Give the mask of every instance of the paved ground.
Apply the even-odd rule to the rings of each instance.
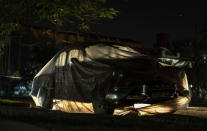
[[[0,130],[3,131],[45,131],[47,130],[33,125],[31,124],[23,123],[23,122],[8,120],[0,120]]]
[[[132,114],[124,116],[107,116],[103,115],[85,114],[74,114],[64,113],[54,111],[38,110],[32,110],[28,109],[24,111],[25,113],[23,119],[19,113],[23,111],[19,109],[10,109],[8,116],[10,117],[6,119],[1,119],[1,113],[0,116],[0,130],[3,131],[44,131],[49,130],[47,131],[72,130],[125,130],[148,130],[148,131],[152,130],[154,131],[163,129],[164,130],[177,130],[175,131],[184,130],[205,130],[207,127],[206,125],[207,121],[207,107],[190,107],[186,110],[177,110],[174,114],[158,116],[142,117],[137,116]],[[31,114],[35,114],[36,117],[31,116]],[[48,114],[45,117],[44,114]],[[11,116],[14,116],[13,120]]]
[[[207,118],[207,107],[190,107],[186,110],[179,110],[174,113],[174,114],[187,116],[191,116],[198,117]]]
[[[187,116],[198,117],[207,118],[207,107],[188,107],[187,109],[183,110],[178,110],[172,114],[177,115]],[[130,111],[117,110],[116,109],[114,114],[117,115],[136,115],[136,113],[130,113]]]

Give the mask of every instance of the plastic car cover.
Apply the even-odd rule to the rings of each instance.
[[[84,53],[78,48],[67,50],[60,51],[57,55],[52,58],[40,71],[35,77],[33,83],[32,92],[32,96],[37,106],[43,106],[44,102],[53,97],[53,105],[54,103],[53,109],[63,109],[69,112],[93,112],[91,101],[92,97],[91,94],[97,83],[108,83],[108,87],[110,87],[110,80],[112,76],[113,72],[110,66],[95,61],[95,59],[100,58],[114,59],[119,58],[127,58],[136,56],[142,54],[132,49],[127,47],[117,46],[104,46],[101,44],[97,45],[87,47]],[[79,62],[86,61],[89,63],[82,66]],[[72,61],[71,58],[75,58],[79,61]],[[48,93],[55,89],[54,94]],[[48,96],[52,94],[54,96]],[[104,85],[107,87],[107,84]],[[104,89],[107,90],[107,88]]]
[[[56,54],[40,71],[35,77],[33,81],[32,87],[32,91],[31,95],[37,106],[45,106],[49,105],[48,103],[52,102],[53,106],[52,108],[68,112],[75,113],[94,113],[94,110],[92,104],[93,99],[92,95],[94,90],[96,86],[100,86],[106,94],[112,90],[114,70],[108,65],[97,61],[97,59],[126,59],[135,57],[144,56],[138,52],[130,48],[121,46],[116,46],[99,44],[97,45],[92,45],[85,48],[80,47],[76,48],[71,48],[65,49]],[[163,77],[170,76],[166,79],[171,79],[177,83],[182,85],[184,84],[185,89],[181,89],[184,93],[188,88],[185,74],[180,75],[180,77],[175,76],[176,73],[168,71],[168,72],[160,70]],[[156,110],[159,108],[163,107],[167,107],[162,104],[157,104],[146,107],[140,108],[140,111],[145,112],[149,114],[157,112],[158,113],[163,113]],[[176,99],[178,100],[173,100],[174,105],[169,107],[174,109],[181,105],[188,103],[189,101],[179,104],[180,99]],[[168,112],[172,110],[167,110],[164,112]],[[167,106],[170,102],[167,102]],[[166,105],[166,103],[163,104]]]
[[[189,105],[191,99],[190,95],[188,91],[189,91],[188,86],[187,77],[185,73],[183,74],[179,74],[177,73],[178,76],[177,77],[179,80],[177,82],[178,85],[183,85],[181,89],[180,87],[180,90],[182,94],[183,95],[176,98],[169,100],[164,101],[159,103],[153,104],[146,104],[138,103],[136,108],[135,106],[125,107],[125,109],[123,110],[118,110],[114,112],[114,114],[119,115],[136,114],[140,116],[145,116],[161,114],[172,113],[176,111],[176,110],[183,109],[187,109],[187,108]]]

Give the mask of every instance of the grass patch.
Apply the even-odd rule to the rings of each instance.
[[[15,102],[15,104],[20,103],[25,103],[23,102],[18,100],[4,99],[0,99],[0,103],[14,104]]]
[[[29,107],[29,106],[34,104],[34,102],[28,97],[14,97],[10,98],[0,98],[0,105],[6,106],[19,107]]]

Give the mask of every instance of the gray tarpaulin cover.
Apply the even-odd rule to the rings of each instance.
[[[35,77],[33,83],[32,93],[31,94],[37,106],[43,106],[46,99],[52,99],[53,103],[53,110],[60,110],[73,113],[95,113],[92,104],[92,93],[97,85],[103,88],[103,92],[108,93],[113,90],[114,81],[114,69],[113,64],[111,65],[101,61],[104,60],[113,60],[120,59],[125,60],[133,58],[145,57],[144,55],[128,47],[124,46],[111,45],[99,44],[88,46],[72,46],[57,53],[40,71]],[[154,104],[139,108],[139,115],[147,115],[161,113],[167,113],[177,109],[182,108],[187,106],[190,100],[189,94],[184,92],[188,91],[187,77],[184,72],[177,72],[169,66],[165,64],[160,63],[163,69],[156,70],[156,67],[151,63],[144,63],[145,67],[138,67],[144,64],[137,64],[136,67],[124,64],[116,63],[115,61],[114,65],[119,66],[124,66],[127,68],[131,68],[132,71],[137,72],[142,72],[139,74],[145,74],[144,76],[150,77],[158,73],[164,79],[169,80],[179,85],[181,85],[182,89],[179,89],[184,95],[169,101],[165,101],[161,103]],[[125,110],[130,110],[135,107],[126,107]],[[118,113],[114,112],[117,114],[121,114],[120,112]]]

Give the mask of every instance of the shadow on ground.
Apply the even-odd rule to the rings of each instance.
[[[207,108],[195,107],[191,107],[187,110],[179,110],[173,114],[169,114],[153,116],[144,116],[140,117],[136,115],[130,114],[123,116],[99,115],[94,114],[74,113],[67,113],[59,111],[44,110],[40,108],[15,106],[12,104],[0,104],[0,124],[1,130],[20,130],[25,131],[29,129],[31,130],[52,130],[56,131],[63,130],[94,130],[121,130],[125,131],[132,130],[158,131],[163,130],[177,130],[175,131],[184,130],[205,130],[207,121]]]

